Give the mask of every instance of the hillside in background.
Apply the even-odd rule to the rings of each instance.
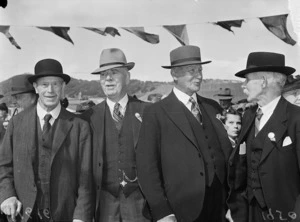
[[[77,80],[79,79],[72,79],[66,87],[66,96],[69,98],[81,98],[83,99],[104,97],[104,94],[100,86],[99,81]],[[170,82],[162,82],[142,81],[133,79],[130,82],[128,89],[130,95],[135,95],[139,98],[143,100],[147,100],[148,95],[154,93],[159,93],[163,95],[169,94],[174,84]],[[231,93],[235,96],[233,101],[237,101],[241,99],[245,98],[241,88],[241,82],[237,81],[227,80],[219,80],[207,79],[203,80],[201,88],[199,94],[205,97],[216,99],[214,96],[220,88],[231,88]],[[10,87],[10,83],[9,79],[0,83],[0,94],[4,94],[8,91]],[[1,101],[10,102],[6,100],[9,98],[5,98]]]

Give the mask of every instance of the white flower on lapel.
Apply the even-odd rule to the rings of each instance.
[[[142,118],[140,114],[139,113],[135,113],[135,117],[141,122],[142,122]]]
[[[268,134],[268,138],[269,138],[271,142],[276,142],[275,134],[273,132],[269,132]]]

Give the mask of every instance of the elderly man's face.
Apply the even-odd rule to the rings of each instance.
[[[263,77],[259,77],[255,74],[257,73],[248,73],[250,74],[246,74],[246,79],[244,83],[242,85],[243,91],[247,96],[247,101],[250,102],[255,102],[258,100],[258,96],[262,94],[263,88],[263,84],[264,80]]]
[[[62,78],[53,76],[49,76],[45,77],[42,77],[37,79],[37,81],[33,83],[33,85],[36,91],[39,95],[39,103],[43,109],[44,109],[49,112],[50,111],[54,109],[58,105],[63,94],[64,93],[65,83]]]
[[[177,88],[183,92],[190,96],[194,93],[199,92],[202,81],[202,66],[200,65],[186,65],[188,66],[183,66],[178,69],[176,75],[172,75],[176,83]]]
[[[115,68],[104,71],[100,73],[100,83],[103,90],[106,96],[111,100],[115,102],[117,102],[125,96],[127,89],[127,85],[129,84],[130,78],[130,74],[127,69],[128,68],[122,67],[118,67],[120,68]]]

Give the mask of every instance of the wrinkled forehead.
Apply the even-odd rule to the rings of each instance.
[[[61,77],[53,76],[45,76],[47,77],[42,77],[37,79],[36,82],[36,83],[40,83],[47,82],[47,83],[54,82],[64,82],[64,81]]]

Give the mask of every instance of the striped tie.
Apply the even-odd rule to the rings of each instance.
[[[201,125],[202,123],[202,116],[198,103],[196,103],[196,102],[191,96],[189,100],[189,101],[192,105],[191,106],[191,111],[194,116],[198,121]]]
[[[123,118],[123,116],[121,112],[120,111],[120,104],[118,103],[116,103],[114,107],[113,114],[113,119],[118,123],[122,122]]]

